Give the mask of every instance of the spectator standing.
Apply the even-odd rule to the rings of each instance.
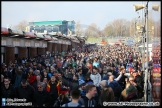
[[[9,83],[11,82],[9,78],[7,77],[8,78],[4,78],[4,83],[5,84],[1,85],[1,96],[4,98],[12,98],[12,99],[16,97],[16,91],[14,87],[12,86],[13,85]]]
[[[79,104],[84,106],[85,107],[96,107],[97,106],[96,102],[94,98],[96,96],[97,90],[95,85],[87,85],[86,88],[86,96],[84,96],[84,97],[79,99]]]
[[[49,93],[45,90],[43,89],[44,87],[43,83],[41,82],[37,84],[38,90],[37,89],[34,93],[33,100],[33,106],[36,107],[49,107],[50,105],[50,97]]]
[[[17,98],[22,99],[23,99],[23,98],[27,100],[26,102],[32,102],[33,97],[34,93],[34,88],[28,84],[27,80],[26,79],[22,79],[21,84],[20,86],[16,88],[16,90]]]
[[[107,80],[102,80],[100,83],[100,84],[102,91],[101,89],[101,93],[100,98],[101,96],[100,100],[101,98],[100,102],[101,101],[100,105],[102,106],[103,104],[103,102],[115,102],[115,98],[114,93],[111,87],[108,86],[108,84]]]
[[[68,103],[62,105],[62,107],[81,107],[81,106],[78,102],[80,98],[80,92],[77,88],[76,90],[72,90],[71,93],[71,97],[72,101]]]

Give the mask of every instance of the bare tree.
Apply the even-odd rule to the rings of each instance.
[[[85,35],[89,37],[96,37],[103,36],[103,34],[99,27],[96,27],[98,26],[94,23],[92,23],[85,31]]]
[[[75,34],[79,36],[81,36],[83,32],[83,29],[80,23],[80,21],[77,21],[75,27]]]
[[[20,24],[18,24],[13,27],[14,29],[19,30],[25,31],[26,27],[28,26],[28,22],[25,20],[22,21],[18,23]]]
[[[113,36],[114,34],[114,30],[112,24],[113,23],[108,23],[104,29],[103,30],[104,35],[110,37],[108,36]]]
[[[125,19],[116,19],[118,20],[114,20],[113,22],[108,23],[104,29],[103,28],[103,33],[107,36],[128,36],[128,33],[131,33],[127,31],[129,31],[130,27],[130,22]]]

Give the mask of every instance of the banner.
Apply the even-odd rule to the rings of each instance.
[[[151,72],[152,70],[151,74],[151,78],[152,90],[153,94],[152,92],[153,96],[153,100],[159,101],[160,103],[161,99],[161,96],[160,98],[161,94],[161,64],[160,60],[161,62],[159,54],[161,49],[160,46],[161,45],[157,45],[157,41],[154,41],[153,43],[153,47],[152,51],[153,55],[152,58],[153,62],[153,66]]]

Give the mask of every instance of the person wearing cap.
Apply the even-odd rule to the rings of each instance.
[[[28,83],[26,79],[22,79],[21,84],[21,86],[17,87],[16,90],[17,98],[21,99],[25,98],[27,101],[25,102],[32,102],[32,100],[34,93],[35,90],[33,89],[35,88],[28,84]]]
[[[101,103],[106,102],[115,102],[115,98],[114,93],[112,88],[108,86],[108,84],[107,80],[103,80],[100,82],[100,86],[102,90],[101,91],[101,96],[100,94],[101,101],[100,105],[102,106],[103,104]]]

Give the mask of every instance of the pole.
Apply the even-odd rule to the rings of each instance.
[[[146,51],[145,44],[145,29],[144,27],[143,35],[142,40],[143,38],[143,53],[142,51],[143,59],[144,61],[143,62],[143,69],[142,67],[143,71],[145,71],[145,67],[144,69],[145,65],[144,65],[145,61],[144,57],[145,59],[145,49]]]
[[[141,51],[142,60],[141,58],[142,62],[142,71],[144,71],[144,64],[143,66],[144,62],[143,59],[144,61],[143,57],[144,58],[143,52],[144,48],[144,34],[142,29],[141,37],[142,35],[141,40],[142,38],[142,44],[143,48],[142,46]]]
[[[130,25],[130,37],[131,35],[131,23]]]
[[[148,70],[148,2],[149,2],[148,0],[145,8],[145,12],[146,26],[146,46],[147,44],[146,51],[147,49],[146,54],[146,66],[145,79],[145,102],[147,102],[148,101],[147,96],[147,84]]]

